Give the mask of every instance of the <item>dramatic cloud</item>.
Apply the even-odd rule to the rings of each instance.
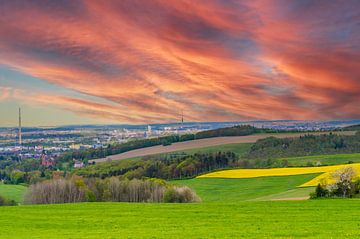
[[[257,119],[343,119],[360,118],[360,1],[219,1],[164,0],[80,1],[0,1],[0,64],[20,72],[101,100],[96,101],[63,95],[44,94],[40,97],[32,97],[39,104],[48,104],[87,116],[132,123],[177,121],[182,109],[188,121],[215,121]]]

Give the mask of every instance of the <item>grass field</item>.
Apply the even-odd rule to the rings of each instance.
[[[251,147],[254,144],[250,143],[239,143],[237,144],[230,144],[214,146],[201,148],[192,149],[180,151],[176,151],[179,152],[183,152],[188,154],[201,153],[209,153],[221,151],[230,151],[235,153],[240,156],[241,156],[248,152]]]
[[[1,184],[0,182],[0,195],[10,200],[14,200],[17,202],[22,202],[23,196],[27,187],[20,185],[13,185]]]
[[[355,153],[353,154],[341,154],[329,155],[309,156],[299,157],[283,158],[287,160],[288,160],[289,166],[304,166],[308,164],[308,163],[312,163],[314,165],[327,165],[346,164],[350,162],[356,163],[360,163],[360,153]]]
[[[275,238],[360,238],[360,226],[358,217],[360,213],[359,200],[309,200],[307,201],[279,201],[257,202],[223,203],[177,204],[107,203],[92,203],[56,205],[0,207],[0,238],[97,238]]]
[[[284,198],[284,196],[276,197],[276,194],[285,192],[296,189],[296,187],[316,177],[319,174],[309,174],[305,175],[286,176],[270,177],[247,178],[237,179],[204,178],[198,178],[186,180],[171,181],[176,184],[186,185],[194,189],[204,202],[237,202],[247,200],[255,200],[258,198],[273,195],[269,200]],[[296,195],[296,197],[307,197],[309,194],[309,190],[314,191],[312,187],[306,191],[299,191],[300,195]],[[289,195],[289,198],[294,196]]]

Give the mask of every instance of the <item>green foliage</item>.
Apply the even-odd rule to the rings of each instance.
[[[9,200],[0,195],[0,206],[15,206],[18,204],[13,200]]]
[[[246,158],[253,159],[268,159],[289,157],[298,156],[318,155],[327,154],[356,153],[360,153],[360,135],[354,135],[350,136],[342,135],[331,134],[315,135],[307,135],[296,138],[280,138],[270,137],[258,140],[251,148],[249,153],[246,156]]]
[[[201,173],[208,172],[216,169],[229,167],[236,164],[238,158],[234,152],[215,152],[213,153],[197,153],[193,155],[166,155],[150,157],[139,160],[123,160],[89,166],[75,171],[77,175],[89,177],[99,177],[104,178],[112,176],[122,175],[126,178],[132,179],[135,178],[142,178],[146,177],[151,178],[172,179],[187,178],[195,176]]]

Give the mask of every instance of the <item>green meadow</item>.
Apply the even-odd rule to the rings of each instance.
[[[355,153],[351,154],[343,154],[325,155],[311,156],[297,157],[283,158],[289,161],[289,166],[305,166],[309,163],[310,163],[314,165],[320,164],[318,165],[335,165],[339,164],[356,163],[360,162],[360,153]]]
[[[156,204],[134,203],[92,203],[7,207],[0,207],[0,238],[110,238],[275,238],[360,238],[359,216],[360,212],[360,200],[345,200],[277,201],[253,202],[181,204]]]
[[[0,183],[0,195],[7,199],[11,200],[15,200],[17,202],[21,203],[23,199],[24,194],[26,190],[26,187],[21,185],[12,185],[4,184]]]
[[[186,185],[194,189],[204,202],[237,202],[247,200],[255,200],[261,197],[272,195],[275,197],[269,197],[268,200],[283,198],[285,197],[287,191],[294,190],[298,192],[295,196],[290,194],[288,198],[295,197],[306,197],[309,195],[309,191],[314,191],[314,188],[304,190],[296,187],[314,178],[320,174],[309,174],[305,175],[286,176],[276,177],[262,177],[254,178],[232,179],[208,178],[204,178],[172,181],[173,184]],[[277,198],[276,194],[282,193],[285,194]]]

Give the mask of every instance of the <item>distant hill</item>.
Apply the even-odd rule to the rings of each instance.
[[[342,130],[349,131],[355,131],[360,130],[360,124],[355,124],[357,125],[353,125],[342,128]]]

